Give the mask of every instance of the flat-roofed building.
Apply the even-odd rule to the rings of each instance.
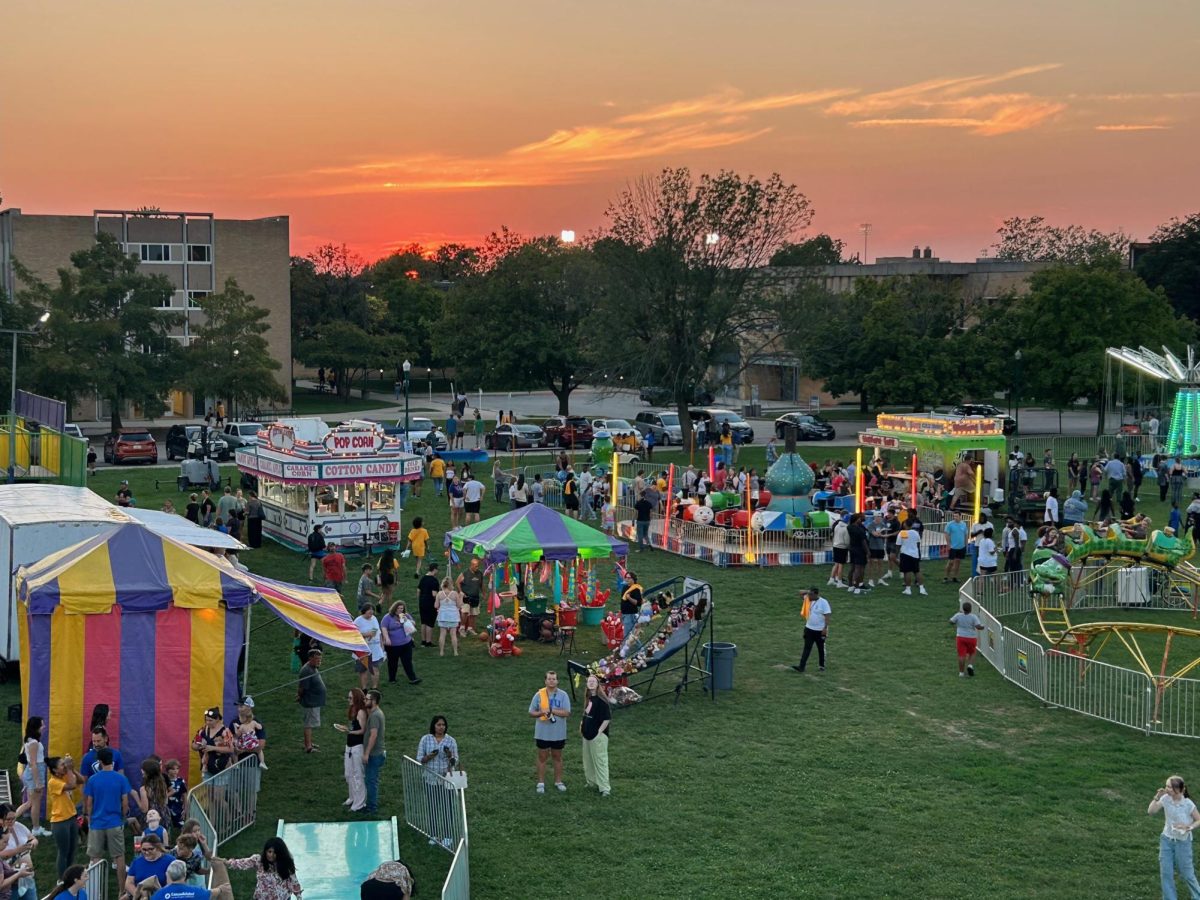
[[[19,208],[0,210],[0,288],[10,297],[20,290],[12,263],[17,260],[35,276],[51,284],[57,280],[57,269],[69,267],[71,253],[90,247],[100,232],[113,236],[147,273],[165,276],[175,289],[164,309],[182,316],[172,336],[186,347],[205,318],[198,302],[209,293],[220,290],[230,276],[268,312],[266,338],[271,356],[282,364],[278,377],[291,396],[290,257],[288,216],[275,216],[258,219],[219,219],[207,212],[170,212],[154,210],[96,210],[91,216],[26,214]],[[172,392],[168,415],[189,417],[203,414],[205,403],[217,398],[196,397],[185,391]],[[74,419],[106,421],[110,413],[104,400],[93,398],[71,412]]]

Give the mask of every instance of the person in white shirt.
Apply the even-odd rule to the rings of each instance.
[[[904,588],[901,594],[908,595],[913,594],[911,589],[914,579],[922,596],[928,594],[924,585],[923,576],[920,571],[920,560],[921,554],[920,545],[921,531],[916,527],[910,526],[900,531],[898,536],[899,550],[899,568],[904,578]]]
[[[1059,504],[1057,492],[1057,487],[1049,489],[1045,497],[1045,504],[1043,517],[1044,523],[1054,526],[1059,525]]]
[[[1152,437],[1156,437],[1158,434],[1160,426],[1160,421],[1156,416],[1152,415],[1148,421],[1148,432]]]
[[[834,515],[838,517],[833,527],[832,539],[833,563],[830,578],[826,583],[841,588],[849,586],[842,580],[843,568],[849,559],[849,553],[850,541],[847,518],[841,516],[838,511],[834,511]]]
[[[814,645],[818,648],[819,671],[824,673],[826,666],[826,645],[831,608],[828,600],[820,596],[819,588],[812,587],[803,595],[807,601],[808,611],[803,635],[804,647],[799,664],[791,666],[796,672],[804,673],[809,656]]]
[[[480,522],[481,500],[486,487],[472,474],[470,479],[463,486],[463,493],[465,513],[465,523]]]
[[[950,618],[950,623],[956,625],[956,648],[958,659],[958,671],[959,677],[974,676],[973,662],[977,651],[978,632],[985,630],[979,619],[973,612],[971,603],[967,601],[961,605],[961,611]]]
[[[978,569],[980,574],[986,575],[995,574],[998,565],[997,548],[993,536],[993,530],[990,525],[985,527],[983,531],[976,539]]]
[[[1011,517],[1006,520],[1006,526],[1002,534],[1001,550],[1005,559],[1005,572],[1021,571],[1023,567],[1023,556],[1026,543],[1028,539],[1026,532],[1016,519]]]
[[[1165,817],[1164,827],[1160,836],[1159,855],[1161,887],[1164,900],[1177,900],[1175,881],[1176,872],[1182,877],[1193,898],[1200,898],[1200,887],[1194,870],[1192,845],[1193,841],[1192,833],[1200,824],[1200,812],[1190,798],[1183,778],[1174,774],[1167,779],[1164,787],[1158,789],[1147,810],[1148,815],[1156,815],[1161,809]]]

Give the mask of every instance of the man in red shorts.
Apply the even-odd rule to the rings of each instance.
[[[978,632],[982,631],[984,627],[977,616],[972,611],[972,603],[964,602],[961,607],[961,611],[952,616],[949,621],[956,626],[956,643],[958,659],[958,671],[959,677],[974,676],[973,662],[977,651]]]

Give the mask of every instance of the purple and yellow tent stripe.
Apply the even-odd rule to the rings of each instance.
[[[289,625],[315,637],[327,645],[345,650],[366,652],[367,646],[346,609],[340,593],[331,589],[302,587],[283,583],[260,576],[251,576],[261,600]]]
[[[490,564],[505,562],[526,563],[544,560],[561,560],[603,558],[628,555],[628,545],[540,503],[534,503],[505,514],[446,533],[445,547],[483,558]]]
[[[125,523],[18,570],[26,714],[46,717],[48,753],[80,755],[87,742],[91,711],[99,702],[110,706],[109,733],[127,761],[127,774],[136,785],[141,760],[154,753],[186,762],[190,784],[199,781],[199,760],[190,748],[190,736],[203,720],[203,711],[212,705],[231,713],[237,698],[237,664],[245,636],[245,608],[258,597],[252,580],[217,557],[152,533],[141,525]]]

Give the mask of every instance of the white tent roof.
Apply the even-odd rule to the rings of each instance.
[[[122,511],[139,521],[157,535],[168,537],[193,546],[205,548],[218,548],[237,551],[246,549],[246,545],[227,534],[211,529],[203,528],[180,515],[150,509],[130,508]]]
[[[12,526],[40,524],[92,522],[118,524],[139,521],[155,533],[198,547],[243,550],[245,545],[226,534],[200,527],[181,516],[154,510],[118,507],[88,488],[46,484],[0,485],[0,521]]]
[[[64,522],[99,522],[122,523],[130,521],[121,509],[88,488],[46,484],[0,485],[0,520],[12,525]]]

